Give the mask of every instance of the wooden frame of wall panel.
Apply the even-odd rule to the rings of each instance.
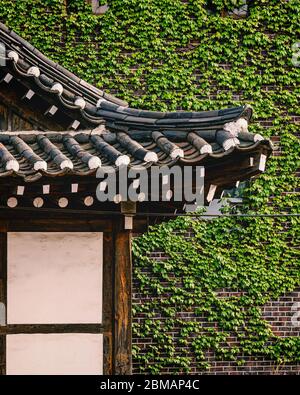
[[[7,303],[7,258],[6,260],[7,252],[7,234],[2,232],[0,234],[0,303],[3,303],[6,307]],[[6,338],[5,334],[0,333],[0,374],[5,376],[6,372]],[[0,327],[1,330],[6,327]],[[6,322],[6,316],[5,319]]]
[[[102,324],[57,324],[7,325],[0,328],[0,375],[6,375],[6,335],[10,334],[41,333],[103,333],[103,374],[112,375],[126,375],[132,373],[131,328],[131,274],[132,267],[131,258],[131,231],[123,231],[124,221],[122,216],[112,219],[105,218],[88,220],[64,218],[32,219],[28,221],[15,213],[14,219],[10,214],[7,219],[0,220],[0,300],[6,307],[7,284],[7,232],[22,232],[26,231],[35,232],[65,232],[69,231],[80,232],[90,231],[103,233],[103,290]]]

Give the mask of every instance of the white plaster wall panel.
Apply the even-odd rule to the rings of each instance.
[[[7,375],[99,375],[103,373],[103,344],[103,338],[101,334],[20,334],[16,335],[8,335],[6,348],[7,370]]]
[[[13,324],[80,323],[101,323],[102,311],[102,233],[86,232],[67,233],[57,232],[50,233],[22,232],[8,233],[8,323]]]

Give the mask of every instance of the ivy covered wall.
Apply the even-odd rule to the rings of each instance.
[[[237,20],[228,12],[241,5],[243,0],[106,0],[110,8],[102,15],[93,15],[89,2],[82,0],[1,0],[0,5],[0,20],[18,33],[51,58],[86,80],[128,101],[131,106],[157,110],[209,110],[246,103],[251,104],[254,110],[254,118],[250,128],[273,139],[276,151],[268,164],[266,173],[251,183],[243,210],[245,215],[299,214],[299,130],[300,58],[297,44],[300,40],[300,0],[248,0],[248,16]],[[227,217],[211,221],[180,219],[157,227],[135,241],[135,282],[138,293],[135,299],[135,353],[136,371],[163,372],[169,367],[189,371],[193,365],[200,371],[209,369],[210,352],[217,359],[243,365],[248,358],[264,357],[279,365],[287,363],[298,365],[300,352],[299,327],[294,321],[296,330],[284,335],[276,333],[264,315],[264,305],[299,287],[299,217],[294,215],[283,217]],[[289,314],[294,315],[291,303]]]

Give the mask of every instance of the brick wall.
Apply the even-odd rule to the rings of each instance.
[[[206,370],[201,369],[194,358],[192,348],[187,344],[188,354],[192,361],[190,374],[221,375],[281,375],[300,374],[300,364],[287,364],[279,365],[275,362],[262,357],[255,357],[239,356],[238,360],[242,359],[245,361],[241,366],[236,362],[221,360],[217,360],[214,352],[206,352],[206,362],[209,362],[210,368]],[[300,320],[297,321],[297,311],[300,317],[300,287],[294,291],[282,296],[276,300],[272,300],[261,308],[263,317],[270,325],[275,335],[283,337],[286,336],[300,336]],[[201,322],[205,327],[210,326],[214,327],[215,323],[208,323],[204,316],[197,316],[191,311],[182,311],[176,316],[182,320]],[[133,304],[144,304],[150,296],[145,297],[139,290],[139,283],[134,278],[133,291]],[[155,343],[151,337],[141,339],[134,337],[133,344],[139,347],[139,353],[143,354],[146,348]],[[167,366],[160,372],[164,374],[178,373],[178,369],[174,366]],[[219,297],[238,296],[236,292],[231,292],[227,290],[219,290]],[[178,344],[179,334],[179,328],[174,328],[171,333],[174,340],[174,344]],[[133,360],[133,373],[137,374],[141,373],[139,361]],[[155,252],[150,256],[154,259],[167,259],[163,252]],[[147,318],[145,314],[141,313],[134,318],[134,322],[140,323]],[[233,336],[229,339],[229,347],[237,344],[237,338]],[[183,354],[183,350],[182,346],[176,345],[176,353],[179,357]],[[167,318],[157,313],[156,317],[162,321]],[[156,298],[166,297],[166,295],[152,296],[151,299]]]

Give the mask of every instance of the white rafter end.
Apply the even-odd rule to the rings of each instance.
[[[33,205],[35,208],[39,208],[43,207],[44,203],[44,202],[43,198],[39,197],[36,197],[33,201]]]
[[[25,190],[25,186],[17,186],[17,195],[23,195]]]
[[[42,189],[43,187],[43,194],[49,194],[50,192],[50,185],[43,185]]]
[[[7,73],[4,78],[3,81],[7,83],[9,83],[13,78],[13,76],[9,73]]]
[[[79,127],[80,123],[78,120],[74,120],[72,124],[71,123],[70,128],[74,129],[75,130]]]
[[[13,197],[9,197],[7,200],[7,206],[11,208],[17,207],[18,203],[18,202],[17,198]]]
[[[29,100],[34,96],[35,92],[32,90],[30,88],[24,96],[24,98],[28,99]]]
[[[68,198],[64,197],[60,197],[62,198],[59,198],[58,202],[58,206],[61,208],[66,208],[68,206],[69,202]]]
[[[54,105],[52,105],[46,112],[46,114],[50,114],[52,116],[57,112],[58,108]]]
[[[263,154],[261,154],[260,157],[259,165],[259,169],[262,173],[263,172],[265,171],[266,163],[267,156]]]
[[[84,203],[86,207],[88,207],[92,206],[94,202],[94,198],[91,196],[86,196],[84,199]]]
[[[71,183],[71,193],[77,193],[78,191],[78,184],[77,183],[73,183],[72,185]]]

